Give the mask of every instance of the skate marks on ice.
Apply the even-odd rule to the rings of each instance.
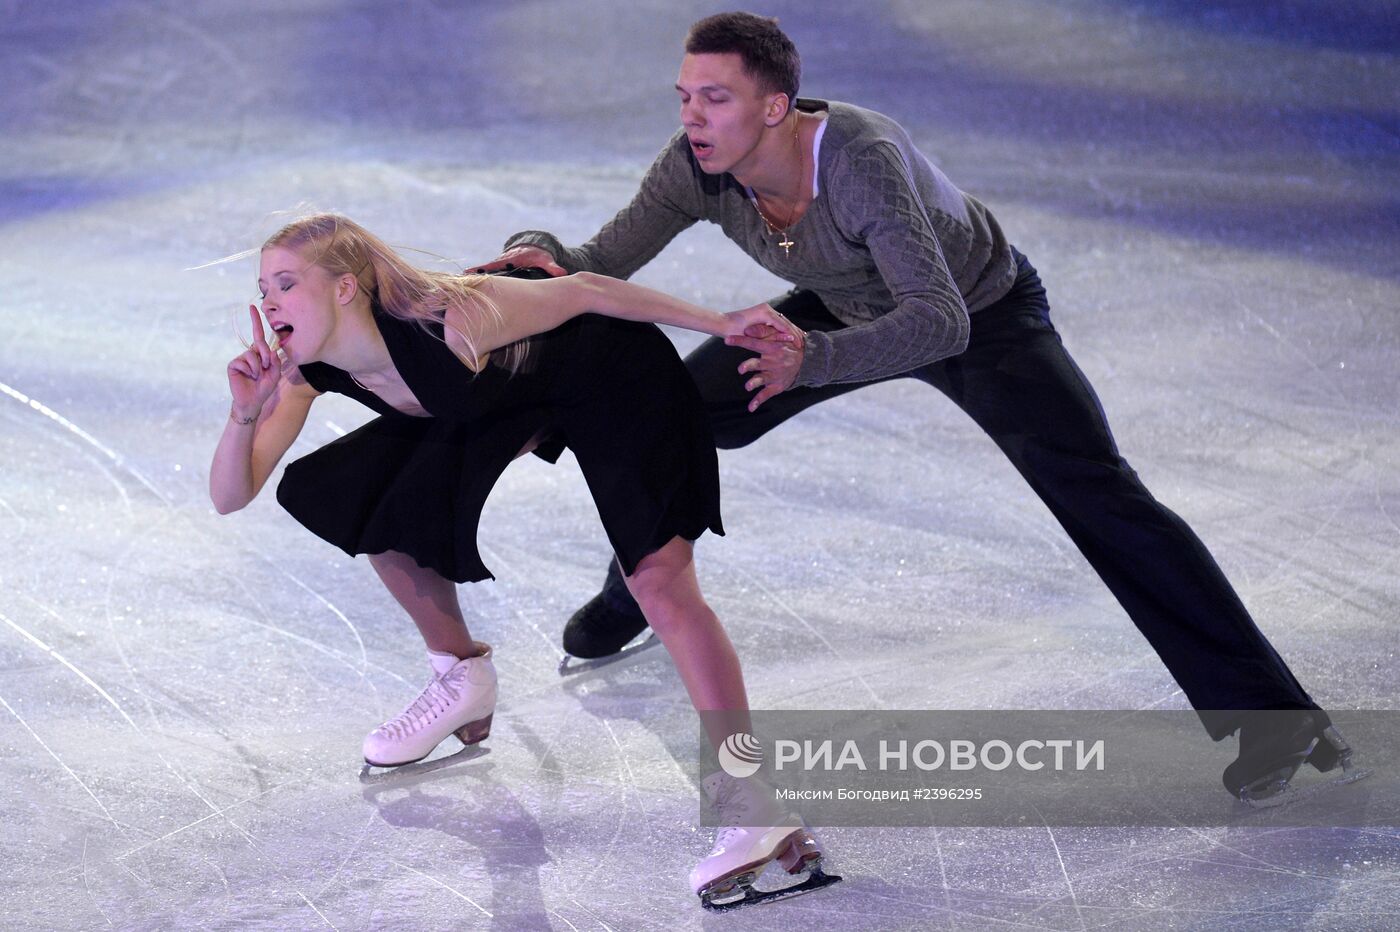
[[[19,812],[39,804],[34,816],[9,819],[12,831],[26,826],[64,848],[80,838],[82,883],[93,908],[108,922],[124,914],[110,894],[124,888],[151,889],[183,851],[190,859],[178,873],[207,880],[229,895],[231,864],[246,858],[205,847],[211,837],[236,839],[263,871],[287,877],[282,858],[247,827],[273,798],[305,781],[245,745],[243,728],[215,712],[231,694],[207,690],[199,683],[220,667],[205,667],[170,652],[166,633],[188,624],[183,596],[175,609],[141,600],[177,589],[160,579],[165,537],[185,541],[185,556],[214,548],[209,534],[121,453],[50,406],[7,385],[4,400],[19,401],[26,413],[4,415],[19,428],[23,451],[49,450],[47,479],[7,496],[6,511],[16,516],[19,530],[42,514],[42,495],[61,488],[58,511],[76,516],[70,527],[47,519],[52,535],[30,535],[15,549],[27,559],[6,571],[10,603],[1,617],[24,665],[7,670],[5,709],[97,807],[111,832],[83,829],[80,836],[47,824],[43,807],[69,808],[62,785],[18,783],[27,787]],[[366,658],[356,631],[351,656],[281,626],[246,617],[243,623],[293,641],[344,664],[363,684]],[[296,882],[279,886],[301,906],[283,905],[289,916],[299,907],[326,917]],[[112,728],[91,712],[93,700],[117,715]],[[320,595],[290,572],[280,576],[313,596]],[[48,697],[37,719],[20,709]],[[109,495],[82,478],[85,471],[108,485]],[[58,674],[36,667],[26,651],[53,665]],[[330,601],[320,597],[321,606],[349,625]],[[29,586],[30,573],[46,581],[44,586]],[[86,692],[76,691],[63,677],[71,676]],[[9,456],[12,467],[29,457]],[[165,907],[151,901],[152,916]]]
[[[199,327],[247,287],[211,295],[207,281],[149,274],[228,252],[263,213],[306,199],[394,221],[412,243],[481,259],[511,230],[543,226],[579,242],[621,203],[675,121],[667,80],[685,23],[710,9],[646,10],[603,1],[582,22],[566,4],[547,2],[464,18],[444,4],[412,4],[390,16],[355,5],[292,12],[273,34],[226,1],[171,12],[148,5],[10,6],[13,131],[0,144],[18,167],[1,179],[7,329],[0,379],[89,431],[142,478],[26,404],[6,405],[0,448],[39,446],[34,460],[8,455],[0,479],[0,525],[11,550],[0,567],[0,612],[83,674],[0,623],[0,695],[34,734],[5,709],[5,867],[15,926],[518,927],[698,927],[704,920],[682,878],[702,847],[656,731],[683,723],[657,650],[621,672],[571,678],[615,695],[578,718],[559,714],[558,628],[593,578],[529,589],[560,601],[491,622],[538,624],[538,635],[518,639],[506,707],[534,695],[519,734],[493,733],[491,757],[457,762],[367,801],[354,777],[361,734],[410,687],[404,639],[351,560],[307,559],[284,567],[343,611],[349,625],[255,554],[268,545],[310,549],[270,507],[241,519],[206,520],[199,468],[172,477],[168,465],[206,457],[221,415],[223,349],[206,351]],[[1371,217],[1389,194],[1351,127],[1372,119],[1373,153],[1391,137],[1374,92],[1395,65],[1373,54],[1341,82],[1346,45],[1318,49],[1294,27],[1303,4],[1190,7],[1196,32],[1144,30],[1145,18],[1185,18],[1187,4],[1015,1],[992,38],[969,3],[773,8],[799,36],[814,93],[864,103],[917,122],[916,138],[997,215],[1046,275],[1062,328],[1103,395],[1126,453],[1161,495],[1199,520],[1272,637],[1318,695],[1351,707],[1389,707],[1398,693],[1387,630],[1397,603],[1393,287],[1374,282],[1396,253],[1388,226],[1353,231],[1344,211]],[[872,490],[797,503],[792,534],[824,545],[775,565],[738,532],[710,552],[780,576],[769,588],[829,641],[880,645],[854,678],[797,620],[757,598],[753,627],[733,626],[756,689],[813,708],[831,681],[854,708],[916,693],[912,707],[1009,707],[1026,698],[1130,707],[1172,694],[1092,579],[1064,583],[1076,558],[1014,483],[918,388],[863,391],[810,423],[882,448],[864,459],[826,444],[793,456],[795,423],[728,461],[725,517],[758,514],[775,477],[797,473],[830,488],[912,449],[941,472],[882,492],[943,534],[918,537],[920,583],[891,579],[888,555],[861,553],[870,526],[905,535],[909,519],[867,507]],[[847,881],[822,895],[714,919],[716,927],[907,928],[1386,928],[1400,907],[1395,833],[1271,828],[1263,811],[1233,829],[836,831],[822,833]],[[647,283],[689,295],[759,300],[779,292],[698,231],[646,269]],[[267,87],[293,67],[293,88],[328,87],[325,62],[348,53],[376,62],[370,105],[336,87],[334,119],[301,110],[267,121]],[[414,70],[439,38],[488,37],[463,83],[434,68],[439,94],[415,91]],[[633,90],[601,81],[593,39],[606,30],[619,57],[644,48]],[[160,340],[60,345],[61,333],[112,335],[111,320],[160,320]],[[550,70],[595,82],[586,102],[540,94]],[[143,367],[158,371],[167,396],[116,397]],[[800,675],[768,632],[800,635],[814,653]],[[1258,106],[1196,106],[1203,61],[1215,101],[1242,94]],[[306,66],[292,53],[332,36],[336,52]],[[354,141],[348,157],[316,161],[326,136]],[[1280,27],[1264,36],[1231,34],[1242,15]],[[1171,98],[1166,129],[1149,118],[1163,81]],[[475,164],[505,150],[548,166]],[[143,267],[143,281],[99,282],[115,266]],[[1361,110],[1337,110],[1347,86],[1365,89]],[[225,540],[234,521],[236,548],[216,558],[209,533]],[[506,179],[511,200],[481,189],[480,179]],[[949,464],[970,451],[987,478]],[[188,337],[198,360],[166,365]],[[546,560],[508,575],[549,579]],[[250,180],[250,160],[287,180]],[[1209,125],[1223,112],[1249,116],[1235,127]],[[146,592],[162,610],[127,611]],[[390,104],[402,114],[389,131],[378,120]],[[1385,7],[1364,0],[1328,17]]]

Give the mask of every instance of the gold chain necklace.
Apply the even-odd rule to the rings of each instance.
[[[787,222],[780,227],[770,220],[759,204],[759,196],[755,192],[751,201],[770,235],[781,234],[782,238],[777,244],[784,249],[785,257],[790,257],[790,250],[792,246],[796,245],[789,235],[789,228],[793,225],[797,207],[796,203],[789,213]],[[799,187],[801,183],[802,169],[804,165],[799,140],[800,117],[794,109],[794,149],[799,159]]]

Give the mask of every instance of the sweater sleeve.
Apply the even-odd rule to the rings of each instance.
[[[844,239],[867,248],[894,301],[894,309],[875,320],[832,332],[809,332],[803,362],[795,384],[807,386],[873,380],[903,373],[965,350],[970,331],[970,320],[962,296],[946,264],[932,221],[898,149],[889,143],[875,143],[851,158],[849,164],[835,172],[830,187],[832,211]]]
[[[700,219],[699,192],[686,150],[678,144],[679,134],[660,153],[644,177],[633,200],[582,247],[567,248],[552,234],[542,231],[526,231],[514,234],[506,241],[505,249],[517,245],[531,245],[546,249],[558,264],[570,272],[585,271],[626,279],[657,255],[673,238]]]

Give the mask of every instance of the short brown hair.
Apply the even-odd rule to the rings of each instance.
[[[692,24],[683,47],[688,54],[716,54],[735,53],[741,57],[745,73],[754,78],[763,93],[782,92],[787,94],[791,103],[796,100],[801,76],[800,58],[795,46],[779,27],[777,19],[744,12],[730,12],[710,16]]]

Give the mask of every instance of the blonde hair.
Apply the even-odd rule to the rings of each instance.
[[[351,273],[361,288],[384,312],[396,318],[415,323],[431,334],[431,324],[440,323],[458,335],[468,349],[469,357],[456,353],[474,370],[480,357],[476,335],[448,320],[446,312],[450,307],[460,310],[468,323],[484,314],[500,316],[500,309],[476,288],[485,276],[447,273],[418,269],[402,259],[389,245],[354,221],[336,214],[324,213],[304,217],[287,224],[267,239],[262,248],[288,248],[335,277]],[[519,371],[525,361],[529,343],[523,340],[498,349],[498,362],[511,372]]]

